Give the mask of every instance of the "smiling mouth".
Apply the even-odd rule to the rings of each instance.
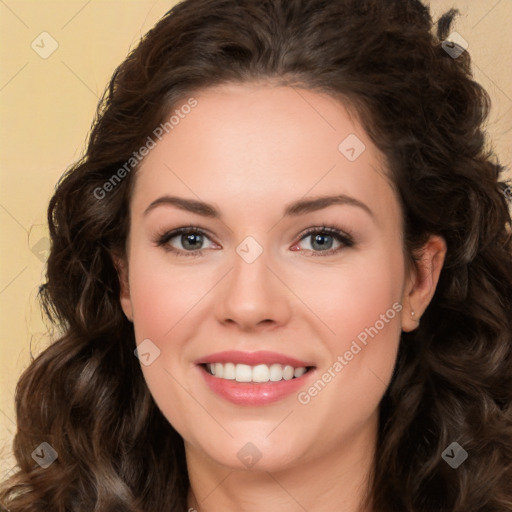
[[[274,364],[269,365],[265,364],[252,365],[229,363],[219,363],[207,363],[201,365],[207,373],[219,379],[236,381],[242,383],[261,383],[286,381],[300,378],[314,368],[313,366],[301,367],[294,367],[290,365]]]

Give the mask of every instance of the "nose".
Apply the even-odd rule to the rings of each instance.
[[[226,326],[237,327],[240,331],[249,332],[274,329],[285,324],[289,321],[292,310],[290,300],[294,297],[286,286],[284,276],[279,276],[278,266],[271,261],[268,252],[264,251],[257,259],[249,263],[236,253],[234,254],[233,267],[220,287],[216,298],[215,313],[219,322]]]

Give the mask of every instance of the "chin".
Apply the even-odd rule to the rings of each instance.
[[[285,470],[298,464],[299,453],[304,452],[304,447],[295,446],[283,443],[281,438],[270,442],[266,435],[254,436],[246,435],[243,439],[235,438],[225,443],[213,445],[196,445],[194,451],[196,456],[208,458],[218,465],[236,471],[253,471],[275,472]]]

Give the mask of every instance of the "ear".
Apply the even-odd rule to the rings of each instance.
[[[405,285],[402,300],[403,307],[402,322],[402,330],[406,332],[414,331],[419,325],[420,319],[430,302],[435,292],[441,271],[445,258],[447,249],[445,240],[441,237],[436,235],[431,235],[429,239],[420,251],[421,254],[420,259],[411,271]]]
[[[130,293],[128,273],[128,263],[126,259],[115,255],[112,256],[114,265],[117,271],[118,276],[120,285],[120,302],[122,309],[129,321],[133,322],[133,313]]]

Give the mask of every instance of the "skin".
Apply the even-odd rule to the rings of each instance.
[[[139,168],[130,207],[130,226],[126,260],[116,260],[122,285],[120,301],[127,317],[133,321],[137,343],[149,338],[160,350],[160,355],[148,366],[141,365],[148,387],[160,409],[184,440],[191,486],[189,506],[202,511],[267,511],[356,512],[363,497],[374,455],[378,424],[378,405],[392,376],[401,331],[412,331],[432,298],[447,249],[443,239],[433,235],[424,247],[420,265],[407,271],[402,246],[402,212],[387,177],[385,159],[341,103],[327,96],[307,90],[250,83],[214,87],[194,95],[199,104],[152,149]],[[347,351],[356,337],[397,303],[402,308],[307,405],[299,403],[296,392],[270,405],[251,407],[231,404],[211,391],[200,377],[194,360],[222,350],[270,350],[316,363],[315,378],[308,381],[305,391]],[[202,254],[190,257],[179,256],[154,243],[158,236],[173,229],[196,225],[209,233],[195,247],[203,248]],[[338,204],[294,217],[283,217],[284,206],[299,199],[343,193],[366,204],[373,215],[354,205]],[[351,247],[329,238],[334,254],[323,255],[313,236],[302,237],[307,228],[334,225],[353,233],[355,244]],[[143,214],[151,203],[165,194],[212,203],[222,213],[220,219],[206,217],[164,203]],[[337,148],[348,134],[355,134],[367,147],[352,163]],[[264,250],[250,265],[235,250],[247,236],[252,236]],[[248,441],[258,448],[262,458],[250,469],[236,455]],[[186,253],[182,237],[176,236],[166,245]]]

